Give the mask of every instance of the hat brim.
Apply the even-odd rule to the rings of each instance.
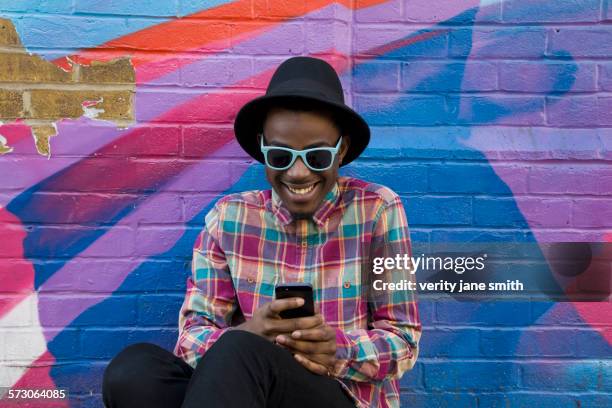
[[[282,101],[293,100],[302,100],[317,101],[323,106],[335,112],[342,122],[343,134],[349,136],[350,141],[348,150],[341,164],[343,166],[355,160],[366,148],[370,139],[370,130],[368,125],[359,114],[344,104],[339,104],[318,98],[294,95],[267,95],[256,98],[244,105],[237,114],[234,124],[235,135],[241,147],[252,157],[260,163],[266,164],[258,143],[257,134],[262,127],[267,110],[272,106],[282,106]]]

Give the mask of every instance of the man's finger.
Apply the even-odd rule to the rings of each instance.
[[[327,341],[332,340],[336,333],[333,333],[329,330],[325,329],[325,327],[318,327],[316,328],[293,331],[291,335],[293,339],[312,341]]]
[[[325,367],[333,367],[335,364],[335,357],[328,354],[311,354],[303,356],[312,362],[317,363]]]
[[[296,360],[306,368],[312,372],[319,375],[328,375],[329,373],[328,368],[321,364],[312,361],[304,356],[299,354],[295,354],[294,356]]]
[[[296,340],[288,336],[284,335],[280,335],[276,337],[276,342],[298,352],[306,354],[335,354],[334,344],[328,341],[324,342]]]
[[[299,352],[305,354],[312,354],[320,351],[318,344],[317,342],[300,341],[292,339],[289,337],[284,335],[280,335],[276,337],[276,342],[294,351]]]
[[[292,298],[280,299],[274,300],[268,303],[267,314],[268,317],[277,317],[281,311],[297,308],[300,307],[304,304],[304,299],[299,297],[294,297]]]
[[[322,317],[320,315],[311,316],[298,318],[288,319],[283,319],[273,320],[270,324],[275,332],[280,333],[291,333],[297,330],[302,330],[314,328],[321,325],[323,321]]]

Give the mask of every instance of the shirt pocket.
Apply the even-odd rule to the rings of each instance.
[[[367,303],[365,290],[362,273],[363,274],[361,262],[356,261],[354,262],[349,261],[344,264],[342,269],[338,273],[337,283],[342,303],[343,316],[340,317],[350,326],[354,326],[356,322],[363,320],[367,318]]]
[[[236,293],[240,306],[245,318],[249,319],[257,309],[274,299],[274,288],[278,279],[274,265],[272,264],[260,261],[242,261],[240,265],[236,265],[236,273],[233,273],[233,280]]]

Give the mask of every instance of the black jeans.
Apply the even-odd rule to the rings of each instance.
[[[156,345],[145,343],[131,345],[118,354],[107,367],[103,379],[103,401],[107,408],[140,407],[154,408],[159,407],[167,408],[250,407],[355,407],[354,403],[336,380],[312,373],[299,364],[288,351],[255,334],[239,330],[234,330],[223,334],[203,357],[195,370],[178,357]]]

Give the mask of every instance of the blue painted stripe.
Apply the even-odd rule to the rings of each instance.
[[[192,0],[177,6],[171,2],[140,0],[129,2],[93,0],[76,1],[76,13],[109,14],[103,21],[96,15],[71,14],[73,10],[69,2],[59,1],[40,2],[35,0],[0,0],[0,17],[11,19],[26,49],[39,55],[46,59],[53,59],[73,53],[75,49],[92,48],[116,38],[142,30],[169,20],[176,15],[180,17],[231,2],[227,0]],[[19,14],[15,13],[36,13],[35,15]],[[157,16],[152,18],[143,16]]]

